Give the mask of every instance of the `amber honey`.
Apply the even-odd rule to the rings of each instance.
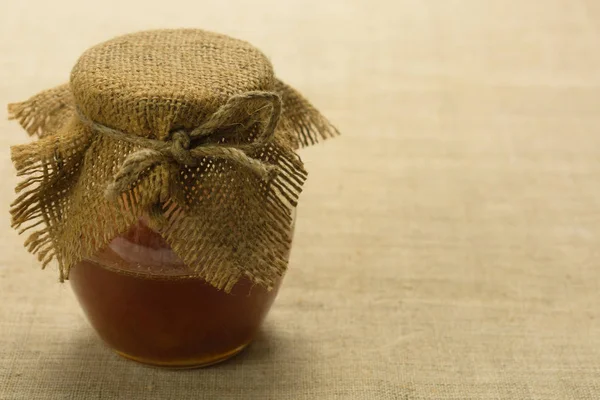
[[[229,294],[214,288],[201,279],[193,276],[168,247],[159,235],[140,222],[125,235],[114,240],[112,244],[92,259],[81,262],[72,269],[70,275],[72,286],[90,322],[102,339],[120,355],[141,362],[159,366],[185,368],[209,365],[226,359],[240,352],[256,335],[276,296],[278,287],[270,291],[245,279],[240,280]]]

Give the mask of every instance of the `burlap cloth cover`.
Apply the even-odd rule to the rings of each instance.
[[[23,231],[33,230],[25,244],[37,256],[44,266],[54,259],[58,260],[61,280],[68,278],[70,268],[84,258],[91,256],[143,216],[149,215],[151,226],[162,234],[178,256],[196,273],[217,288],[229,291],[242,275],[268,287],[286,270],[291,215],[306,177],[306,171],[294,150],[335,134],[336,130],[298,93],[275,77],[270,62],[262,53],[248,43],[201,30],[157,30],[125,35],[98,45],[85,52],[73,68],[70,83],[41,93],[27,101],[9,106],[12,117],[17,119],[29,133],[39,135],[40,141],[12,148],[12,157],[18,173],[26,178],[16,189],[20,195],[12,206],[13,225]]]

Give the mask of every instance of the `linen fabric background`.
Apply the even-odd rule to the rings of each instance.
[[[17,124],[0,115],[2,172],[0,270],[0,399],[413,399],[599,399],[600,395],[600,87],[600,4],[593,0],[519,1],[515,0],[231,1],[97,1],[3,1],[0,14],[0,103],[14,102],[66,81],[76,59],[87,47],[119,34],[153,28],[200,27],[250,41],[271,57],[277,76],[299,90],[341,130],[342,137],[301,151],[309,176],[300,203],[289,274],[261,334],[247,352],[222,365],[203,370],[164,371],[121,360],[98,340],[77,306],[68,284],[58,285],[56,271],[42,271],[9,225],[8,208],[16,180],[7,148],[29,140]]]

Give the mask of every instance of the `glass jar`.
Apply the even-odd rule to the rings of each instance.
[[[258,49],[245,41],[198,29],[175,29],[136,32],[110,39],[85,51],[72,69],[69,82],[40,93],[23,102],[9,105],[9,114],[31,135],[37,135],[41,140],[13,147],[11,157],[22,181],[14,188],[19,195],[11,205],[12,227],[29,234],[24,246],[45,266],[58,259],[61,282],[70,278],[76,296],[99,336],[122,356],[153,365],[184,368],[206,365],[224,360],[240,351],[254,338],[275,297],[289,256],[295,208],[308,173],[296,150],[338,135],[337,129],[299,92],[276,77],[270,60]],[[173,248],[141,218],[144,214],[153,216]],[[258,284],[265,282],[274,288],[270,292]],[[114,232],[126,232],[114,239]],[[229,294],[213,287],[226,288]]]
[[[250,343],[257,333],[277,294],[281,281],[281,277],[271,291],[242,277],[229,294],[218,290],[193,274],[178,258],[159,234],[148,227],[143,219],[125,234],[116,238],[102,251],[92,258],[79,263],[71,269],[69,278],[76,296],[91,324],[103,340],[121,356],[143,363],[161,367],[190,368],[206,366],[223,361],[239,353]],[[293,230],[293,223],[290,232],[290,243]]]

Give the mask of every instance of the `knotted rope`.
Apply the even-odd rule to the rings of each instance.
[[[95,131],[115,139],[128,142],[142,148],[127,156],[105,191],[106,197],[111,200],[116,199],[131,188],[146,170],[159,164],[175,162],[181,165],[196,166],[205,158],[217,158],[224,159],[243,166],[266,181],[277,173],[277,167],[246,155],[246,151],[273,141],[277,124],[281,114],[282,105],[279,95],[271,92],[260,92],[256,91],[233,96],[203,123],[188,133],[182,130],[173,132],[169,141],[151,139],[129,134],[106,126],[91,120],[79,111],[79,118]],[[218,143],[222,140],[233,135],[245,133],[258,122],[262,129],[250,142],[242,143],[235,141],[231,143]],[[249,113],[250,104],[255,101],[261,101],[265,104]],[[270,109],[264,113],[266,107]]]

